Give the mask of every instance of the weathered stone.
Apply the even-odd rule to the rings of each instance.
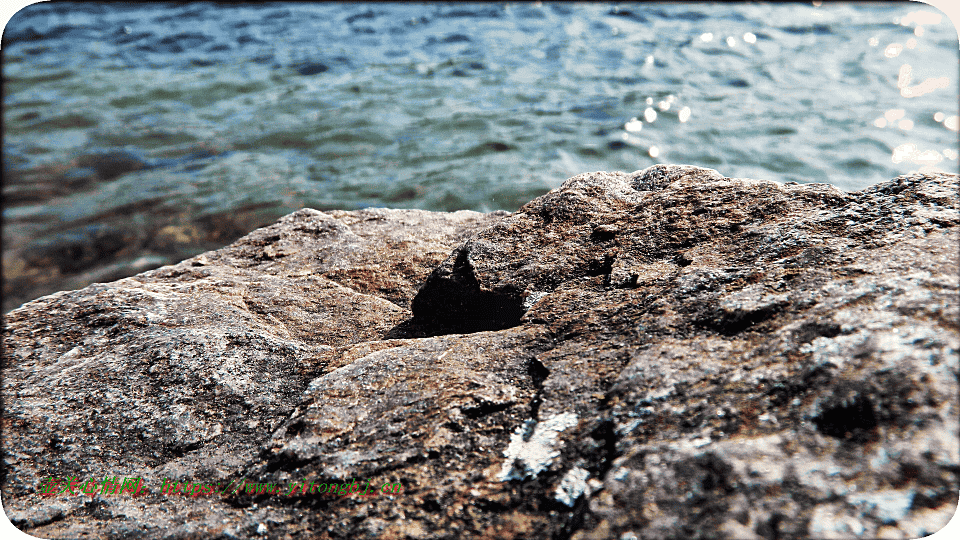
[[[184,537],[573,538],[741,538],[923,536],[943,527],[956,510],[960,456],[957,411],[960,340],[956,175],[907,175],[852,194],[821,184],[800,185],[724,177],[715,171],[687,166],[658,166],[633,173],[591,173],[575,177],[511,215],[381,210],[324,213],[301,210],[222,249],[128,279],[41,298],[8,314],[4,339],[4,507],[17,525],[36,536]],[[149,492],[142,496],[40,496],[45,477],[142,476]],[[164,479],[235,486],[271,483],[281,489],[190,497],[160,493]],[[337,497],[308,488],[354,483],[388,490],[373,497]]]
[[[405,308],[423,275],[439,262],[463,235],[497,217],[468,212],[441,214],[420,211],[382,210],[324,213],[303,209],[251,234],[230,247],[110,284],[96,284],[79,291],[59,293],[36,300],[6,316],[4,366],[5,432],[22,434],[4,446],[8,467],[4,490],[6,511],[28,527],[59,520],[62,513],[81,512],[91,503],[80,498],[48,499],[36,505],[36,489],[44,477],[141,476],[148,478],[222,478],[250,459],[300,399],[305,387],[345,345],[375,341],[410,314]],[[108,500],[103,515],[126,512],[127,500]],[[113,519],[104,529],[127,531]],[[145,518],[139,522],[160,526],[167,521]]]

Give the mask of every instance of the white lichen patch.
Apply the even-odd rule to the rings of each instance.
[[[828,539],[838,539],[858,537],[867,532],[862,522],[856,517],[848,513],[848,511],[839,504],[823,505],[816,507],[810,520],[809,533],[812,537]]]
[[[535,476],[547,468],[553,460],[561,455],[555,446],[559,434],[566,429],[577,424],[577,415],[572,413],[562,413],[539,423],[533,420],[528,420],[511,435],[511,441],[504,453],[506,459],[497,478],[501,481],[527,478]]]
[[[533,291],[524,299],[522,307],[523,311],[528,311],[533,305],[541,299],[549,294],[548,292],[540,291]]]
[[[587,480],[589,476],[589,471],[579,467],[574,467],[565,474],[555,492],[554,498],[569,507],[573,507],[575,502],[588,488]]]
[[[864,315],[859,313],[860,323],[869,328],[848,334],[831,337],[819,337],[799,348],[801,353],[813,353],[811,358],[816,365],[821,366],[831,364],[841,370],[850,359],[867,356],[878,358],[887,368],[902,367],[912,362],[918,365],[935,366],[944,364],[945,368],[951,367],[960,348],[960,342],[948,333],[941,332],[934,328],[915,325],[895,327],[890,321],[880,321],[875,324],[876,328],[870,327],[874,321],[864,320]],[[841,312],[836,318],[840,319],[847,313]]]
[[[912,505],[915,493],[911,491],[887,490],[863,495],[850,496],[847,501],[858,505],[884,523],[895,523],[904,519],[907,515]]]

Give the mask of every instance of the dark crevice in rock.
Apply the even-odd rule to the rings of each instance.
[[[289,425],[286,429],[286,435],[290,437],[295,437],[301,434],[304,430],[306,426],[305,422],[301,419],[297,419]]]
[[[590,239],[595,242],[603,242],[613,240],[619,231],[615,226],[609,225],[602,225],[595,228],[594,229],[591,234]]]
[[[413,306],[414,316],[411,329],[415,328],[425,336],[434,336],[452,334],[460,334],[507,329],[519,325],[523,314],[522,301],[513,294],[474,290],[465,293],[461,291],[449,291],[448,303],[438,303],[428,309],[418,305],[416,296]]]
[[[576,502],[569,518],[563,528],[559,529],[552,537],[551,540],[570,540],[575,532],[583,528],[585,523],[585,518],[589,509],[589,499],[585,497],[579,497]],[[568,510],[564,507],[560,507],[559,510]],[[554,504],[560,506],[554,501],[549,501]]]
[[[702,318],[697,322],[702,327],[709,329],[726,336],[732,336],[746,331],[761,322],[776,316],[783,308],[778,305],[770,305],[759,309],[751,310],[720,310],[713,312],[713,316]]]
[[[421,508],[428,512],[433,513],[437,513],[441,511],[443,507],[440,504],[435,498],[431,497],[424,497],[422,505],[421,503]]]
[[[531,401],[531,408],[530,415],[532,419],[539,420],[539,409],[543,402],[542,393],[545,379],[549,376],[550,370],[543,365],[540,361],[535,358],[529,361],[527,367],[527,371],[531,379],[533,385],[536,390],[536,394]]]
[[[442,426],[453,432],[458,433],[463,433],[465,430],[463,426],[456,422],[447,422]]]
[[[170,452],[171,455],[176,458],[180,458],[187,454],[200,448],[201,448],[202,444],[197,442],[185,445],[176,447],[171,449]]]
[[[511,507],[498,501],[487,499],[478,499],[475,504],[478,509],[494,513],[502,513],[511,510]]]
[[[585,273],[589,276],[611,275],[613,268],[613,264],[615,260],[615,256],[611,255],[605,255],[603,259],[594,260],[589,263]]]
[[[541,390],[543,387],[543,383],[548,376],[549,376],[550,370],[543,365],[538,359],[532,359],[528,362],[527,371],[530,376],[534,386],[537,390]]]
[[[614,461],[620,454],[617,449],[618,437],[616,433],[616,426],[613,420],[608,418],[603,420],[590,432],[590,436],[603,446],[599,446],[599,462],[597,473],[597,478],[603,478],[613,466]]]
[[[769,519],[762,522],[757,526],[757,532],[764,538],[772,540],[779,540],[784,537],[781,528],[781,523],[787,519],[781,512],[773,512]]]
[[[570,540],[579,531],[585,529],[588,523],[596,525],[589,508],[591,498],[580,496],[576,501],[563,527],[556,531],[552,536],[551,540]],[[558,510],[563,511],[570,511],[565,507],[559,507]],[[556,501],[554,504],[559,505]]]
[[[688,475],[694,485],[699,488],[701,498],[704,502],[716,499],[708,495],[719,493],[728,493],[735,490],[737,483],[737,475],[733,467],[721,457],[712,452],[707,452],[692,459],[687,463],[678,463],[677,468],[681,476]]]
[[[311,462],[311,458],[299,458],[291,452],[283,452],[280,454],[272,457],[265,463],[264,471],[268,473],[283,470],[291,470],[307,464]]]
[[[833,406],[827,407],[813,421],[819,431],[825,435],[858,443],[868,442],[876,437],[876,429],[878,425],[878,420],[872,400],[866,396],[858,395],[851,400],[839,403]]]
[[[519,325],[524,311],[521,292],[509,286],[496,290],[482,290],[469,259],[469,248],[466,246],[459,251],[451,270],[442,265],[434,271],[414,299],[411,304],[415,322],[431,336],[455,333],[469,333],[509,328]]]
[[[432,326],[414,318],[410,318],[401,322],[386,332],[380,339],[384,340],[397,339],[410,339],[428,337],[442,334],[430,333],[436,329]]]
[[[462,411],[467,418],[476,419],[498,412],[505,410],[516,404],[513,402],[506,402],[504,403],[481,403],[478,407],[463,408]]]
[[[439,453],[434,451],[428,451],[426,456],[418,453],[407,458],[404,462],[410,465],[415,465],[424,463],[430,459],[435,459],[439,457]]]
[[[831,322],[822,322],[818,321],[804,324],[796,331],[794,339],[799,343],[808,343],[819,337],[833,338],[840,334],[841,327],[837,323]]]
[[[921,490],[916,492],[912,501],[912,507],[917,509],[924,508],[928,508],[933,509],[942,507],[945,504],[953,504],[955,488],[954,489],[955,482],[945,482],[937,478],[924,478],[923,471],[918,471],[914,470],[908,471],[904,470],[903,473],[913,474],[915,479],[918,475],[922,483],[934,487],[938,487],[942,489],[931,489]],[[944,471],[949,471],[949,473],[955,477],[960,475],[960,467],[953,465],[943,467]]]

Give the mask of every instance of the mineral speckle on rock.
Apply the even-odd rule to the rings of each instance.
[[[727,178],[716,171],[690,166],[660,165],[632,173],[590,173],[577,176],[511,214],[371,209],[349,212],[298,211],[221,249],[127,279],[39,298],[5,316],[3,360],[3,507],[16,526],[39,537],[245,538],[662,538],[920,537],[938,531],[956,512],[960,465],[957,406],[960,346],[957,175],[906,175],[854,193],[829,186]],[[49,478],[100,481],[111,476],[143,478],[142,494],[43,495]],[[196,497],[163,493],[164,480],[198,485]],[[366,495],[337,491],[359,485]]]

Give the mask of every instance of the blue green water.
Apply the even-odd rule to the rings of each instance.
[[[15,15],[3,34],[4,292],[41,282],[55,290],[132,273],[217,247],[298,207],[349,209],[374,206],[454,210],[512,210],[582,171],[641,169],[656,163],[688,163],[714,168],[727,176],[830,183],[851,191],[917,169],[957,170],[958,42],[955,28],[935,9],[918,3],[724,4],[609,4],[599,3],[417,4],[309,3],[239,5],[81,3],[36,4]]]

